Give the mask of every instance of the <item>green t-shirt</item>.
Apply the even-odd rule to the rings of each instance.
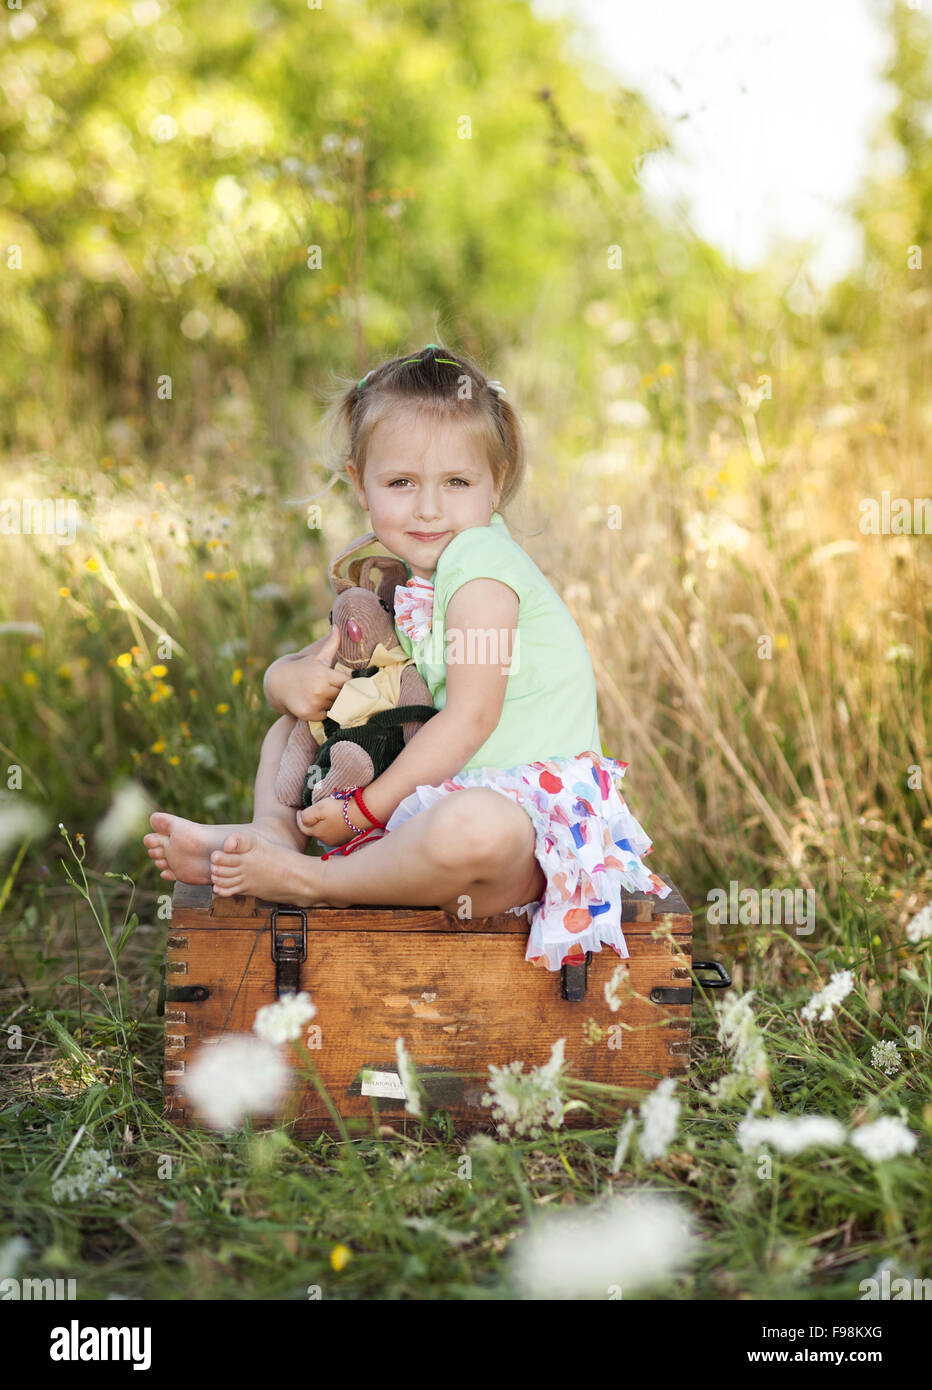
[[[446,702],[446,659],[445,614],[451,597],[464,583],[477,578],[491,578],[507,584],[520,597],[517,636],[511,651],[507,634],[492,629],[468,635],[466,651],[458,654],[451,644],[450,657],[455,660],[491,660],[510,669],[502,712],[497,727],[461,771],[485,767],[500,769],[549,758],[569,757],[590,750],[599,754],[602,749],[598,726],[595,678],[585,641],[569,610],[534,562],[512,538],[502,517],[495,511],[488,526],[467,528],[456,535],[443,551],[431,580],[435,590],[431,632],[417,644],[395,625],[401,645],[427,683],[436,709]]]

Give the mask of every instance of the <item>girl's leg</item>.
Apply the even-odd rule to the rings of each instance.
[[[487,916],[535,900],[543,894],[546,879],[534,855],[535,833],[530,817],[515,802],[489,788],[469,788],[449,794],[378,841],[365,845],[346,858],[336,855],[325,861],[299,855],[244,835],[231,835],[223,848],[209,856],[214,891],[220,896],[244,893],[295,904],[437,906],[461,918]]]
[[[284,806],[275,796],[274,785],[280,761],[295,721],[294,716],[284,715],[273,724],[264,738],[255,782],[253,820],[247,824],[206,825],[163,812],[155,812],[149,819],[154,831],[144,837],[144,844],[165,879],[205,885],[210,882],[209,855],[235,831],[251,831],[266,841],[304,853],[308,837],[298,826],[295,808]]]

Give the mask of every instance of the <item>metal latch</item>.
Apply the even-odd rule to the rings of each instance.
[[[592,951],[587,951],[584,962],[564,964],[561,969],[562,976],[561,983],[561,996],[565,999],[575,1002],[583,1001],[586,995],[588,966],[592,956]]]
[[[271,956],[276,965],[275,980],[277,996],[297,992],[300,980],[300,965],[307,957],[307,919],[305,910],[297,907],[273,908],[269,921],[271,936]],[[301,918],[301,930],[278,927],[278,916],[293,916]]]
[[[693,1003],[693,987],[655,987],[650,991],[649,998],[654,1003],[673,1005]],[[722,964],[716,961],[694,961],[692,967],[692,973],[701,969],[713,969],[719,978],[696,981],[704,988],[725,988],[730,986],[732,982]]]

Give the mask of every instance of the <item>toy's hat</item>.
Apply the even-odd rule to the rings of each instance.
[[[378,592],[384,598],[387,593],[393,594],[395,585],[406,583],[407,571],[403,561],[385,551],[373,531],[353,541],[331,561],[328,570],[328,578],[332,589],[337,594],[350,587],[360,587]],[[376,547],[375,553],[360,554],[371,550]],[[373,576],[372,570],[377,571],[378,577]]]

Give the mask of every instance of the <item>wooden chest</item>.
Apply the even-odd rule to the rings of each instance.
[[[222,1033],[250,1032],[257,1010],[291,989],[307,991],[316,1007],[310,1057],[349,1134],[403,1121],[406,1113],[396,1057],[396,1039],[400,1036],[420,1075],[431,1109],[448,1111],[455,1132],[494,1129],[489,1108],[480,1102],[489,1082],[488,1066],[522,1061],[526,1071],[549,1060],[554,1041],[565,1037],[566,1076],[626,1088],[601,1095],[617,1111],[669,1076],[683,1076],[689,1067],[692,948],[692,914],[675,888],[665,900],[641,893],[624,894],[624,931],[630,955],[623,963],[608,946],[582,964],[551,972],[524,961],[528,919],[507,914],[464,922],[436,909],[292,907],[249,897],[214,897],[211,888],[176,883],[159,1006],[165,1017],[165,1114],[180,1125],[197,1119],[178,1087],[200,1043]],[[295,1083],[286,1111],[296,1137],[337,1132],[334,1119],[310,1078]],[[565,1124],[590,1127],[599,1120],[579,1109],[567,1113]],[[606,999],[606,986],[621,963],[612,1003]],[[717,970],[719,987],[730,982],[719,965],[703,961]],[[300,1060],[293,1044],[285,1044],[293,1062]]]

